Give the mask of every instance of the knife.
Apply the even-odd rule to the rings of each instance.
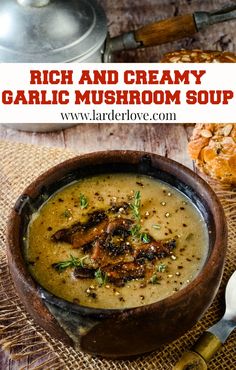
[[[113,53],[119,51],[159,45],[181,39],[181,38],[188,37],[214,24],[236,19],[236,4],[229,4],[221,9],[210,12],[201,11],[189,14],[178,16],[146,25],[137,30],[125,33],[113,38],[107,38],[104,55],[104,61],[109,62],[111,60]]]
[[[221,320],[214,325],[205,332],[199,339],[193,347],[191,351],[184,353],[182,357],[179,361],[173,368],[173,370],[207,370],[207,364],[215,354],[219,350],[236,326],[236,270],[232,275],[228,282],[226,289],[225,295],[226,307],[225,313]]]

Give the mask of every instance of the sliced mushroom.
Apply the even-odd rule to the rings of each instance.
[[[126,232],[129,231],[130,228],[133,223],[133,221],[129,219],[119,218],[115,218],[109,222],[106,230],[107,234],[116,235],[128,236],[130,234]]]
[[[176,239],[172,239],[168,241],[161,240],[157,241],[151,241],[153,242],[143,244],[137,247],[135,251],[135,259],[138,260],[143,259],[152,260],[156,258],[160,259],[165,257],[170,256],[171,252],[176,246]]]
[[[55,242],[66,242],[71,244],[72,243],[71,239],[73,234],[83,229],[82,223],[78,222],[71,227],[67,229],[61,229],[59,230],[51,236],[51,240]]]
[[[95,274],[95,271],[97,270],[93,269],[80,267],[76,267],[74,270],[74,277],[77,279],[90,279],[94,278]]]
[[[127,281],[135,279],[140,279],[145,277],[145,265],[140,264],[132,262],[128,262],[130,263],[123,263],[112,265],[105,266],[102,270],[103,273],[106,273],[108,281],[112,283],[117,286],[124,286]]]
[[[86,230],[83,230],[79,231],[72,235],[71,241],[73,248],[79,248],[83,247],[83,246],[91,243],[101,236],[105,231],[107,227],[107,222],[108,221],[104,220],[94,227],[92,227]]]
[[[93,228],[94,228],[102,222],[102,221],[107,220],[107,216],[104,210],[99,210],[89,214],[88,222],[84,223],[78,222],[70,227],[59,230],[55,233],[52,235],[51,239],[55,242],[66,242],[72,244],[74,239],[75,235],[78,234],[78,236],[82,235]],[[78,247],[80,246],[76,247],[74,248],[80,248]]]

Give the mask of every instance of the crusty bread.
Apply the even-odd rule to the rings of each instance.
[[[212,51],[190,50],[181,50],[179,51],[171,52],[164,55],[164,56],[161,61],[163,63],[235,63],[236,61],[236,56],[232,53],[228,52]]]
[[[188,146],[188,150],[191,157],[196,163],[201,170],[209,175],[213,178],[221,181],[222,182],[236,185],[236,124],[197,124],[194,129],[191,139]]]
[[[234,124],[197,124],[194,129],[193,133],[188,146],[189,153],[192,159],[196,161],[197,166],[204,172],[213,178],[221,181],[222,182],[236,185],[236,123]],[[236,63],[236,57],[233,53],[216,51],[186,50],[180,50],[182,51],[170,52],[164,56],[161,62],[170,63]]]

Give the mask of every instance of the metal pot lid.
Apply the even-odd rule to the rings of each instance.
[[[94,52],[100,47],[101,48],[106,38],[107,34],[106,16],[102,8],[93,0],[0,0],[0,62],[67,62],[77,60],[81,61]]]

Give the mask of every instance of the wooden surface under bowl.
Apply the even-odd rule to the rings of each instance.
[[[154,350],[164,344],[176,339],[192,327],[200,318],[212,301],[218,289],[222,274],[226,249],[227,235],[226,222],[222,208],[216,196],[209,186],[198,176],[188,169],[176,162],[154,154],[134,151],[109,151],[93,153],[73,158],[54,167],[42,175],[29,186],[18,200],[10,216],[8,232],[8,247],[7,251],[10,270],[18,293],[28,312],[32,315],[36,322],[52,335],[66,343],[89,353],[114,358],[122,358],[136,355]],[[127,309],[117,310],[88,308],[67,302],[43,291],[30,275],[28,271],[22,254],[23,240],[31,214],[36,209],[44,202],[45,197],[52,194],[64,185],[76,179],[90,175],[110,172],[131,172],[149,175],[160,179],[177,188],[184,193],[196,204],[203,216],[208,226],[209,234],[209,253],[207,261],[199,274],[189,285],[173,295],[161,301],[145,306]]]

